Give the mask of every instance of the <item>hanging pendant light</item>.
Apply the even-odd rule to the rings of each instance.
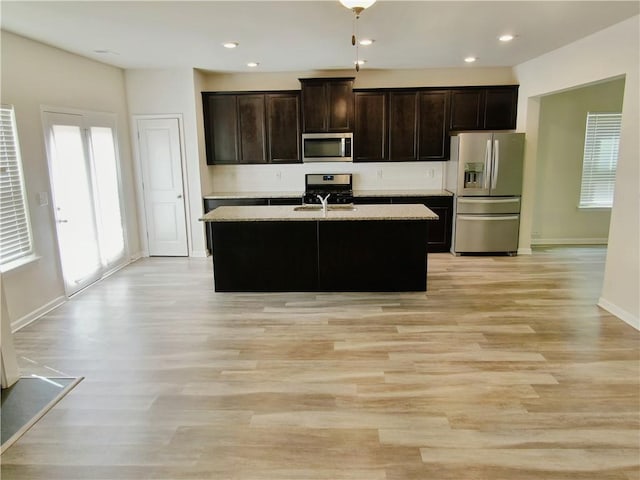
[[[376,0],[339,0],[342,5],[351,10],[359,17],[360,13],[374,4]]]
[[[355,66],[356,72],[359,72],[361,63],[364,63],[359,58],[357,35],[357,21],[363,11],[373,5],[377,0],[339,0],[342,5],[354,12],[353,31],[351,38],[351,43],[356,49],[356,53]]]

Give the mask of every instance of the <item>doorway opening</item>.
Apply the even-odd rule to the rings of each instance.
[[[594,112],[621,113],[624,93],[625,78],[617,78],[611,80],[541,97],[540,106],[536,171],[536,187],[532,231],[532,245],[606,245],[608,241],[611,208],[585,208],[581,203],[581,196],[587,115]]]

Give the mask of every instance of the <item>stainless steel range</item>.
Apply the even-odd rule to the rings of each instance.
[[[305,179],[305,192],[303,198],[303,204],[322,204],[325,198],[328,204],[350,205],[353,204],[353,195],[352,174],[306,174]]]

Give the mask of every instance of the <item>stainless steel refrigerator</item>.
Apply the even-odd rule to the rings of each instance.
[[[446,165],[446,189],[455,194],[452,252],[456,254],[471,253],[517,253],[520,216],[520,204],[522,188],[524,141],[524,133],[486,132],[463,132],[451,137],[451,159]]]

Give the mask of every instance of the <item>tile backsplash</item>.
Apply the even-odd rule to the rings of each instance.
[[[209,193],[224,192],[271,192],[275,191],[292,192],[304,190],[304,177],[306,173],[353,173],[354,190],[427,190],[443,188],[444,162],[361,163],[339,163],[320,163],[269,165],[225,165],[209,166],[210,183],[214,190]]]

